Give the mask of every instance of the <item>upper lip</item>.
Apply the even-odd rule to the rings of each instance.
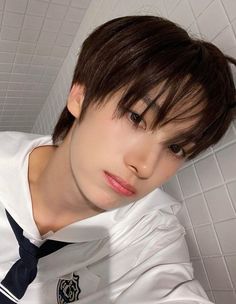
[[[108,172],[104,172],[109,175],[118,182],[121,186],[134,193],[136,193],[136,189],[131,185],[124,180],[119,177],[112,174]]]

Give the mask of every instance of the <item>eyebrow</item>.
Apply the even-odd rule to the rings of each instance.
[[[142,99],[147,106],[149,107],[151,104],[151,109],[157,111],[157,113],[160,109],[160,106],[155,102],[153,102],[153,101],[150,97],[146,95],[146,97],[145,95]]]

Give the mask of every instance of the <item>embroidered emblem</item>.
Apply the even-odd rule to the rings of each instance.
[[[81,290],[79,286],[79,275],[77,275],[73,274],[73,278],[68,280],[64,279],[59,279],[59,281],[57,287],[57,303],[60,304],[65,304],[77,301],[79,300],[79,295],[81,292]]]

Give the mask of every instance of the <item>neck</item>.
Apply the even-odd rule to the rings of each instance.
[[[65,143],[58,147],[52,146],[44,146],[34,149],[31,153],[29,159],[29,183],[32,201],[33,216],[41,235],[45,234],[50,231],[56,232],[58,230],[75,222],[95,215],[102,211],[93,207],[81,194],[73,178],[70,167],[68,145]]]

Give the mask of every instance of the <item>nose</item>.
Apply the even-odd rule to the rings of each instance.
[[[130,146],[124,157],[124,160],[127,167],[137,176],[142,179],[146,179],[150,178],[153,174],[157,166],[161,159],[162,149],[161,150],[161,145],[159,145],[149,138],[148,139],[140,141],[135,142],[132,146]]]

